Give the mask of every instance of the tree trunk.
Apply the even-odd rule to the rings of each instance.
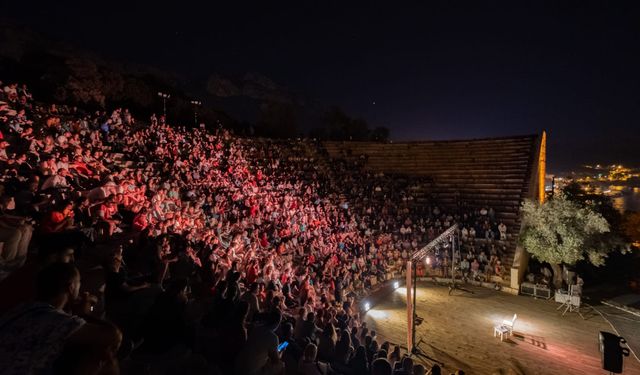
[[[562,285],[563,278],[562,277],[562,269],[561,265],[557,264],[550,264],[551,267],[553,272],[553,283],[556,290],[557,290],[561,289]]]

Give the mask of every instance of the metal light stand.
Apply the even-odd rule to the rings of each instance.
[[[584,320],[585,318],[580,310],[581,306],[581,302],[578,302],[578,304],[574,304],[571,297],[577,297],[581,299],[581,294],[574,293],[573,289],[574,285],[569,285],[569,289],[568,298],[556,309],[559,310],[563,307],[565,307],[563,311],[562,316],[564,316],[568,312],[575,312]]]
[[[166,93],[160,92],[158,92],[157,95],[162,98],[163,102],[163,115],[165,119],[165,123],[167,121],[166,114],[166,100],[170,98],[171,96],[171,95]]]
[[[422,324],[423,319],[417,315],[416,310],[416,302],[417,280],[417,262],[413,262],[412,266],[413,287],[413,312],[412,310],[413,317],[412,338],[413,346],[410,350],[409,357],[414,356],[419,357],[423,359],[437,364],[442,367],[444,367],[444,363],[433,358],[429,356],[420,348],[420,344],[424,342],[421,337],[416,344],[416,328],[418,319]]]
[[[191,103],[194,107],[194,123],[197,127],[198,123],[197,117],[198,113],[198,106],[202,106],[202,102],[197,100],[192,100]]]
[[[408,351],[410,356],[415,356],[431,362],[439,364],[442,367],[444,367],[444,363],[426,355],[424,351],[420,348],[420,344],[424,342],[422,338],[416,343],[415,339],[417,322],[423,323],[423,319],[417,316],[416,311],[417,274],[417,262],[422,261],[439,245],[451,240],[451,236],[455,234],[458,229],[458,225],[454,224],[437,237],[422,248],[412,253],[410,259],[411,263],[411,267],[406,270],[413,273],[407,281],[411,280],[413,284],[411,288],[407,290],[409,295],[409,291],[413,290],[413,295],[407,299],[408,326],[411,330],[410,340],[408,339]],[[409,305],[412,299],[413,305],[410,309]],[[408,320],[411,320],[410,325]]]

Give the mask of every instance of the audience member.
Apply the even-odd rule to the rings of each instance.
[[[281,373],[285,362],[287,374],[294,370],[363,374],[391,373],[390,362],[402,360],[398,346],[389,354],[389,343],[379,346],[375,332],[362,323],[355,301],[395,274],[400,275],[409,256],[455,223],[461,225],[462,247],[456,261],[462,264],[462,277],[482,280],[503,275],[501,244],[509,237],[505,223],[497,223],[492,206],[448,212],[433,199],[418,204],[413,192],[427,181],[423,178],[404,178],[370,171],[362,154],[331,159],[322,144],[309,140],[242,139],[221,128],[214,131],[169,125],[165,116],[152,116],[148,124],[138,122],[127,108],[87,113],[73,106],[36,104],[27,86],[11,83],[0,90],[8,102],[0,104],[0,185],[0,279],[0,313],[24,315],[27,321],[41,319],[19,309],[22,303],[46,303],[32,282],[38,272],[75,261],[100,298],[59,288],[52,308],[43,309],[43,325],[50,316],[65,322],[55,336],[46,337],[33,349],[47,352],[33,366],[61,373],[105,372],[117,367],[114,354],[122,341],[125,361],[180,364],[181,359],[203,357],[209,368],[227,374]],[[451,276],[450,252],[438,247],[426,272],[432,275]],[[94,331],[99,343],[70,340],[86,328]],[[87,312],[86,321],[63,312],[63,307]],[[115,325],[101,321],[86,323],[102,314]],[[289,343],[281,354],[277,349],[280,341]],[[59,275],[67,286],[76,284]],[[105,364],[99,371],[92,361]],[[45,340],[56,342],[45,348]],[[28,366],[23,359],[17,366]]]

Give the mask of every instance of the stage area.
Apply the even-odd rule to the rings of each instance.
[[[538,300],[523,296],[516,296],[480,287],[469,287],[475,294],[454,291],[449,297],[447,287],[423,281],[418,283],[416,300],[417,314],[425,320],[416,330],[416,341],[422,339],[421,349],[429,356],[444,362],[447,375],[459,368],[470,374],[608,374],[601,367],[598,345],[598,331],[614,332],[612,328],[597,312],[583,309],[584,321],[577,313],[567,313],[563,318],[554,301]],[[378,343],[388,341],[406,346],[406,289],[397,288],[366,313],[365,322],[378,332]],[[513,336],[503,342],[493,336],[493,327],[504,319],[510,319],[514,313],[518,314]],[[632,355],[625,358],[625,374],[640,374],[640,364]]]

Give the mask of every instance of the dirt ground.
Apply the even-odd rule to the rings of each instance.
[[[416,341],[423,339],[420,347],[428,356],[444,362],[446,375],[462,368],[467,374],[590,374],[609,374],[602,369],[598,341],[598,331],[614,332],[610,325],[596,312],[585,307],[581,310],[584,320],[576,313],[568,313],[563,317],[556,302],[521,296],[516,296],[484,288],[469,287],[475,294],[454,291],[450,297],[447,287],[436,285],[430,282],[419,282],[417,294],[417,315],[425,319],[416,331]],[[377,330],[379,343],[386,341],[406,346],[406,289],[400,288],[389,294],[367,312],[365,319],[370,328]],[[511,318],[514,313],[518,313],[513,336],[503,342],[493,336],[493,327],[504,319]],[[623,374],[640,375],[640,363],[632,356],[624,358],[625,368]],[[428,361],[416,359],[420,362],[431,365]]]

